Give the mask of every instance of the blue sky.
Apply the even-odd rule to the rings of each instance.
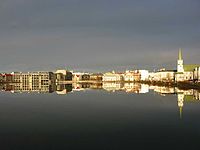
[[[106,71],[116,69],[130,69],[134,68],[151,69],[162,67],[171,68],[175,67],[177,58],[178,48],[183,48],[183,55],[186,63],[199,63],[200,52],[200,1],[198,0],[109,0],[0,0],[0,71],[48,70],[53,70],[63,68],[77,70]]]

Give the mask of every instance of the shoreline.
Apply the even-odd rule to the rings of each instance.
[[[82,84],[87,83],[91,84],[95,84],[112,83],[123,83],[121,84],[128,83],[137,83],[150,85],[157,86],[174,87],[178,87],[180,89],[187,90],[191,89],[195,89],[200,91],[200,83],[188,82],[170,82],[154,81],[107,81],[91,80],[85,80],[81,81],[61,81],[54,84],[74,84],[72,83]],[[0,84],[15,84],[20,82],[0,82]]]
[[[137,81],[138,83],[151,85],[160,86],[176,87],[178,87],[180,89],[186,90],[193,89],[200,90],[200,83],[186,82],[170,82],[154,81]]]

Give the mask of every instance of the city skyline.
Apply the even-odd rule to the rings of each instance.
[[[25,1],[21,0],[15,1],[9,0],[0,2],[0,33],[0,48],[1,52],[0,59],[0,70],[3,71],[55,70],[59,68],[64,68],[93,71],[108,71],[108,69],[124,70],[132,68],[155,69],[162,67],[176,69],[177,49],[183,48],[185,62],[191,64],[198,63],[199,57],[199,31],[200,31],[199,10],[200,3],[195,0],[189,1],[181,0],[160,1],[156,0],[149,2],[140,1],[140,2],[127,0],[122,2],[120,1],[93,1],[87,0],[83,2],[78,0],[39,1]]]

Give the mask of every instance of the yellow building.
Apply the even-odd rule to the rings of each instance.
[[[119,73],[115,73],[114,71],[112,72],[110,72],[103,74],[102,80],[105,82],[111,82],[109,81],[114,82],[119,81],[123,81],[123,75]]]

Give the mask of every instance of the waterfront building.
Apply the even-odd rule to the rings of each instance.
[[[52,90],[52,88],[51,83],[52,85],[55,81],[55,76],[53,72],[12,72],[13,82],[15,83],[13,89],[13,91],[22,92],[27,92],[31,91],[40,92],[51,92]]]
[[[9,83],[13,82],[13,75],[8,73],[4,73],[0,74],[0,82],[4,82]]]
[[[0,83],[3,82],[4,82],[4,78],[2,74],[0,72]]]
[[[194,70],[194,81],[196,82],[200,82],[200,67],[196,67]]]
[[[128,81],[126,82],[130,81],[134,81],[135,80],[134,75],[135,74],[134,71],[125,70],[127,71],[124,73],[124,81]]]
[[[90,80],[102,81],[103,74],[101,73],[94,73],[90,74]]]
[[[72,75],[72,81],[77,82],[82,80],[82,75],[86,74],[85,73],[77,72],[73,72]]]
[[[56,78],[56,82],[63,81],[72,81],[72,73],[70,71],[64,70],[58,70],[55,72]]]
[[[154,81],[154,78],[156,74],[156,72],[149,72],[149,75],[148,80],[150,81]]]
[[[179,50],[177,63],[177,67],[176,80],[177,82],[182,81],[193,81],[194,79],[194,74],[195,68],[196,68],[200,67],[200,65],[194,64],[184,65],[184,63],[182,55],[182,51],[180,48]]]
[[[167,82],[171,82],[175,81],[175,75],[176,71],[174,70],[168,70],[162,69],[156,72],[149,73],[149,80],[152,81],[156,81]]]
[[[103,79],[101,79],[105,82],[111,82],[109,81],[114,82],[119,81],[123,81],[123,74],[119,73],[115,73],[114,71],[112,72],[110,72],[103,74]]]
[[[123,75],[124,81],[128,82],[135,81],[140,81],[141,79],[141,74],[139,70],[129,71],[128,69]]]
[[[81,80],[85,81],[90,80],[90,76],[89,73],[86,73],[81,76]]]
[[[147,81],[149,77],[149,71],[147,70],[139,70],[140,76],[140,80],[143,81]]]

